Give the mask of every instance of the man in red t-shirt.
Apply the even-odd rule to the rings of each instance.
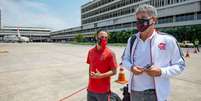
[[[100,31],[102,30],[98,31],[96,35],[97,43],[95,47],[89,50],[87,60],[88,65],[89,63],[89,80],[88,87],[87,92],[88,90],[87,97],[87,101],[108,101],[108,97],[110,90],[110,77],[116,74],[116,70],[117,66],[115,55],[108,47],[107,49],[108,33],[105,31]]]

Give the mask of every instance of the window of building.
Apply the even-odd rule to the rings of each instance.
[[[176,16],[176,22],[185,21],[194,20],[194,13],[190,14],[188,14],[180,15]]]
[[[168,23],[172,23],[173,21],[173,17],[171,16],[169,17],[165,17],[159,18],[158,23],[159,24]]]
[[[197,19],[201,19],[201,12],[198,12],[197,15]]]
[[[87,17],[95,15],[108,11],[118,8],[131,4],[137,2],[142,1],[140,0],[124,0],[117,2],[111,5],[106,6],[106,7],[95,10],[97,13],[94,13],[90,12],[83,15],[88,15],[83,17],[83,18],[87,18]],[[82,12],[83,14],[83,10],[82,8]],[[147,3],[149,3],[148,1]]]
[[[83,21],[83,23],[90,23],[92,22],[106,19],[119,16],[128,14],[136,12],[135,11],[136,7],[138,7],[138,5],[134,5],[134,6],[129,7],[116,11],[108,13],[103,15],[97,16],[97,19],[93,19],[94,17],[86,19],[86,22]],[[84,14],[82,18],[86,18],[89,17],[105,12],[115,9],[119,7],[121,7],[125,4],[133,3],[141,1],[142,0],[121,0],[123,1],[119,1],[115,3],[113,3],[113,4],[103,8],[101,8],[95,11]],[[154,1],[152,0],[148,2],[144,2],[147,3],[151,4],[157,7],[160,7],[166,5],[164,4],[168,5],[173,3],[182,2],[186,0],[173,1],[175,0],[160,0]],[[195,20],[194,19],[194,15],[192,14],[188,14],[186,15],[182,15],[176,16],[176,21]],[[172,18],[162,18],[164,19],[160,19],[159,23],[167,23],[172,22]]]

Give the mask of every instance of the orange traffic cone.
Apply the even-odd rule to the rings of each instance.
[[[190,58],[189,50],[188,49],[185,57],[189,57]]]
[[[121,84],[125,84],[129,82],[126,80],[126,79],[124,71],[121,67],[120,69],[119,76],[118,75],[118,80],[114,81]]]

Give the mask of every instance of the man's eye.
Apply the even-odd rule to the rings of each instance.
[[[144,22],[144,25],[148,25],[148,23],[146,22]]]
[[[103,36],[100,38],[106,38],[106,39],[108,38]]]

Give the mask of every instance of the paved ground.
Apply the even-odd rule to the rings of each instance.
[[[87,53],[87,50],[92,46],[84,46],[65,44],[39,43],[32,43],[24,44],[26,43],[18,44],[17,43],[11,44],[6,44],[0,43],[0,101],[57,101],[62,98],[84,87],[86,87],[88,78],[87,74],[88,72],[88,66],[85,62]],[[201,101],[201,75],[201,53],[197,54],[190,53],[191,57],[186,59],[188,65],[188,69],[181,75],[172,79],[172,94],[169,101]],[[65,101],[86,101],[86,90],[76,95]],[[116,92],[121,95],[120,88],[124,86],[114,83],[114,81],[118,76],[114,76],[112,82],[112,90]],[[120,57],[123,51],[123,47],[111,47],[113,51],[117,54],[118,61],[120,61]],[[7,50],[9,53],[1,53],[2,50]]]

